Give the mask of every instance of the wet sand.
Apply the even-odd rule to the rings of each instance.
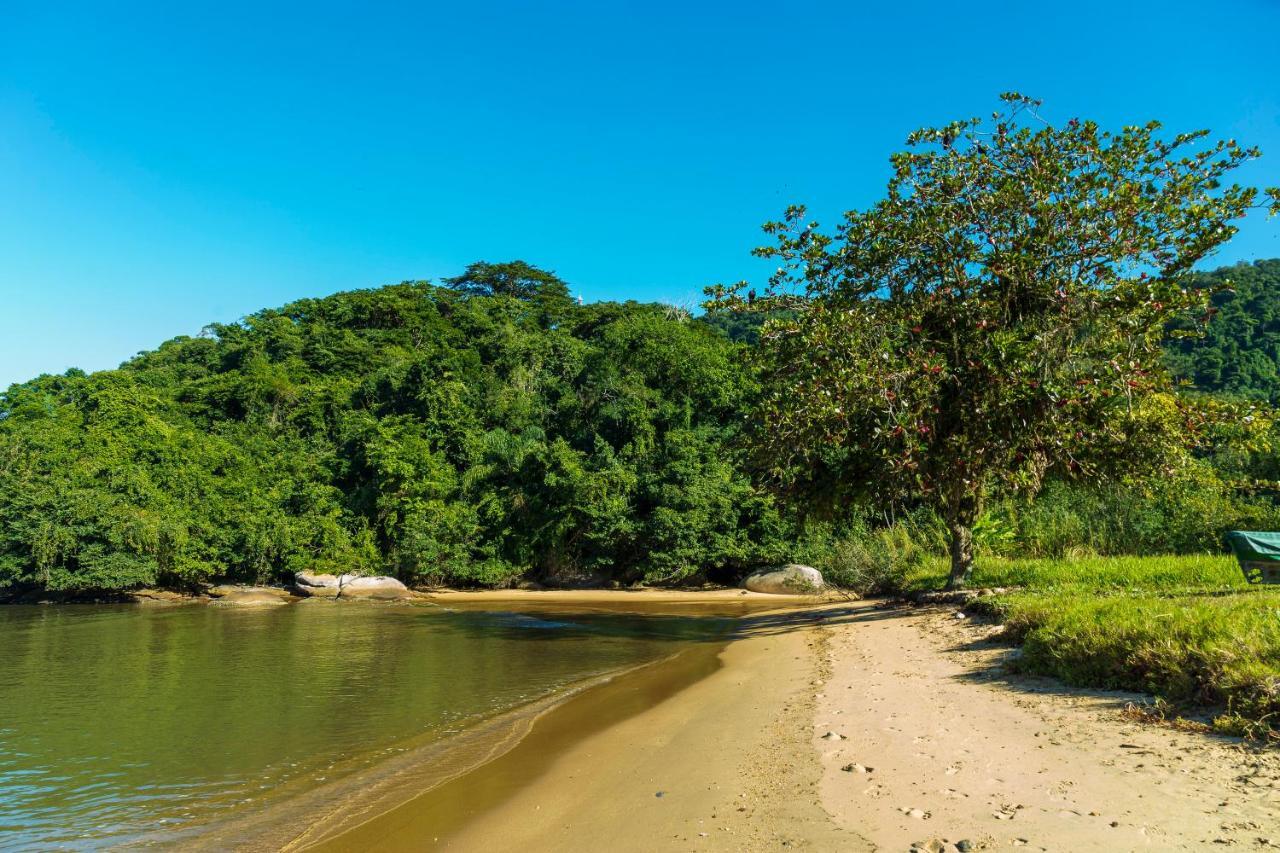
[[[638,613],[655,616],[706,617],[725,624],[712,635],[722,638],[697,640],[672,657],[586,681],[443,738],[432,736],[422,744],[405,743],[373,768],[289,796],[271,808],[245,814],[214,827],[196,828],[185,844],[206,849],[414,849],[439,843],[453,846],[453,837],[529,787],[572,745],[663,704],[723,667],[721,656],[737,623],[726,617],[787,611],[814,606],[818,598],[745,594],[734,589],[701,592],[536,592],[455,593],[431,596],[430,604],[460,610],[501,610],[568,615],[591,612]]]
[[[847,601],[849,597],[839,593],[830,593],[820,596],[762,594],[736,589],[684,590],[639,589],[635,590],[567,590],[545,591],[514,590],[450,591],[422,594],[421,599],[440,606],[461,609],[501,609],[523,611],[557,610],[567,612],[599,611],[662,615],[740,616],[809,606],[828,601]]]
[[[810,692],[819,660],[812,649],[813,599],[763,596],[752,602],[771,611],[744,618],[728,643],[695,647],[667,662],[644,667],[577,695],[540,716],[514,748],[474,771],[355,826],[329,831],[309,849],[326,851],[401,850],[596,850],[777,849],[782,846],[855,851],[871,849],[856,833],[837,827],[820,806],[816,788],[821,769],[817,754],[809,748],[814,707]],[[661,594],[634,599],[662,607],[698,602],[690,594],[678,592],[679,600],[663,602]],[[718,595],[700,604],[704,612],[724,613],[716,607],[731,596]],[[579,605],[588,596],[603,604],[598,593],[573,597]]]

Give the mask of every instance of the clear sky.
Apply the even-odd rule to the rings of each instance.
[[[165,339],[307,295],[457,273],[468,261],[521,259],[556,270],[585,299],[628,298],[695,304],[706,283],[762,277],[748,250],[759,242],[758,225],[792,202],[807,202],[823,220],[878,198],[887,176],[887,157],[914,127],[989,112],[1000,91],[1015,89],[1044,100],[1047,118],[1090,117],[1112,126],[1158,118],[1175,130],[1208,127],[1271,152],[1240,177],[1280,184],[1280,0],[914,3],[511,3],[89,3],[0,0],[0,385],[71,367],[105,369]],[[1280,256],[1280,220],[1257,215],[1216,262]]]

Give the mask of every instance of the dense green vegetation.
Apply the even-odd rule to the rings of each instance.
[[[0,588],[81,591],[218,580],[283,581],[298,568],[395,574],[409,582],[502,585],[524,578],[566,583],[731,581],[754,565],[795,558],[821,567],[834,582],[864,590],[894,588],[901,569],[946,552],[947,528],[927,507],[853,505],[840,514],[807,514],[759,488],[739,440],[756,386],[734,338],[760,326],[755,315],[740,323],[713,316],[695,321],[659,306],[632,303],[577,306],[553,277],[525,292],[494,293],[479,264],[444,288],[415,283],[303,301],[166,343],[113,371],[39,377],[0,394]],[[1188,464],[1174,476],[1095,485],[1050,480],[1035,501],[1008,499],[988,505],[973,532],[979,557],[1150,554],[1220,551],[1226,529],[1280,529],[1280,512],[1255,482],[1276,476],[1271,452],[1226,452]],[[1207,282],[1230,274],[1242,296],[1266,303],[1280,294],[1275,261],[1208,274]],[[1234,349],[1229,358],[1250,358],[1254,350]]]
[[[1171,332],[1190,332],[1194,334],[1170,339],[1166,346],[1168,364],[1175,375],[1202,390],[1225,393],[1274,403],[1280,400],[1280,258],[1240,264],[1197,275],[1192,279],[1195,285],[1211,293],[1211,318],[1198,329],[1193,318],[1184,318],[1171,325]]]
[[[521,576],[565,582],[600,580],[669,582],[740,573],[747,565],[783,558],[783,524],[772,500],[756,491],[730,448],[753,390],[736,345],[706,326],[652,305],[606,303],[577,307],[560,281],[524,265],[475,265],[448,288],[412,283],[301,301],[163,344],[113,371],[46,376],[10,388],[0,398],[0,587],[66,590],[125,588],[145,584],[188,585],[217,578],[256,582],[286,579],[299,569],[392,573],[409,582],[507,583]]]

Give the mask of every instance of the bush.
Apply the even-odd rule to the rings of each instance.
[[[1060,557],[1072,554],[1178,554],[1223,551],[1223,534],[1232,529],[1280,529],[1280,510],[1266,498],[1241,496],[1207,462],[1196,462],[1158,482],[1128,482],[1104,487],[1052,481],[1033,502],[1005,502],[993,508],[974,530],[980,552],[1013,557]]]
[[[935,516],[922,511],[886,525],[876,526],[863,515],[858,515],[840,525],[825,523],[810,523],[803,526],[794,559],[818,567],[829,584],[863,595],[896,594],[903,589],[907,578],[929,555],[937,553],[939,538],[943,534]]]

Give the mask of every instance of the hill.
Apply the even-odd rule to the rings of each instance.
[[[1167,363],[1176,375],[1202,390],[1273,402],[1280,401],[1280,258],[1239,264],[1200,274],[1193,279],[1194,285],[1215,290],[1210,302],[1216,311],[1205,325],[1202,337],[1172,338],[1167,343]],[[1192,322],[1183,322],[1174,328],[1182,330],[1191,329]]]
[[[113,589],[148,584],[188,585],[215,579],[260,582],[286,578],[299,569],[394,573],[406,581],[502,584],[522,576],[566,582],[607,579],[660,582],[741,568],[777,555],[779,522],[773,503],[755,492],[730,447],[752,388],[736,346],[709,328],[653,305],[604,303],[576,307],[554,276],[519,290],[459,280],[450,288],[415,282],[300,301],[170,341],[112,371],[42,376],[0,394],[0,588]]]

